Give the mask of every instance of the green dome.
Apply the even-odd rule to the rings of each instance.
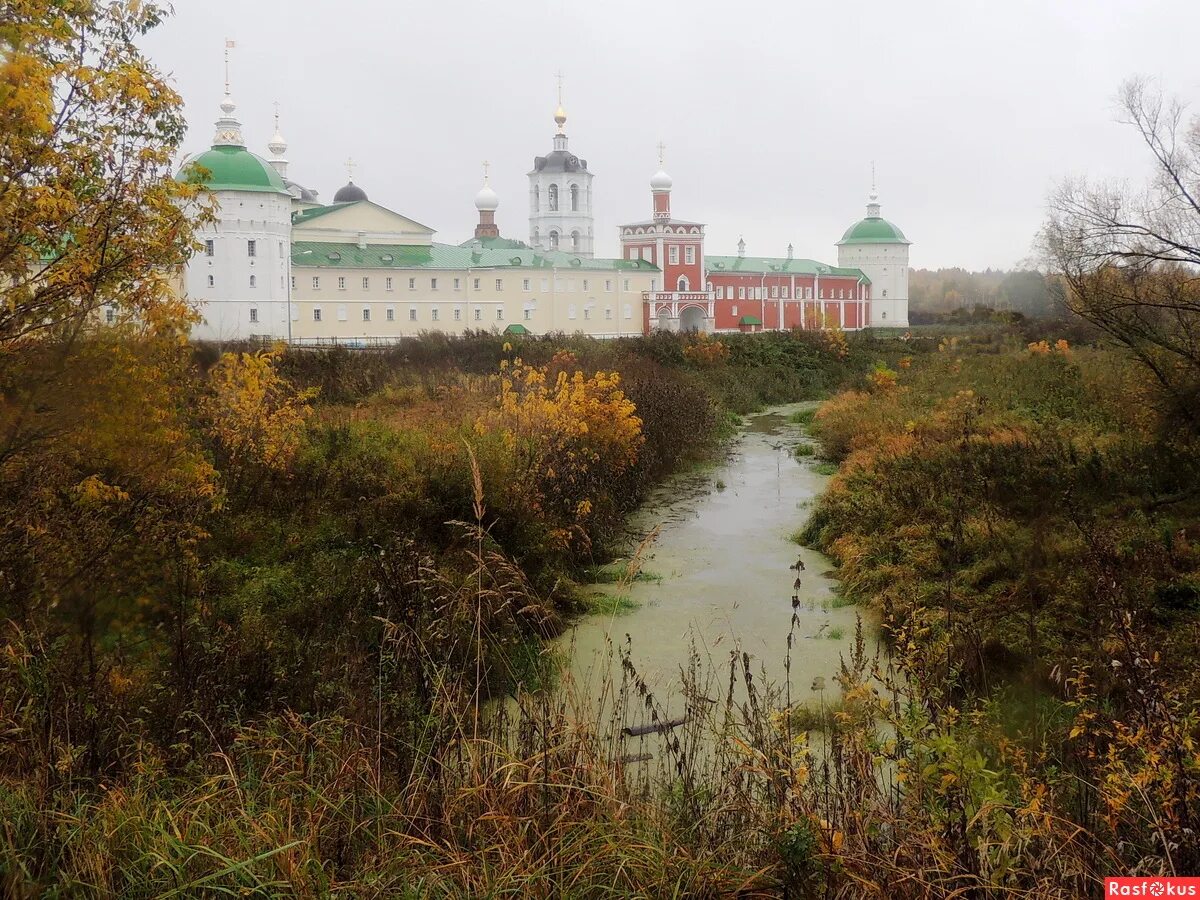
[[[211,190],[262,192],[289,194],[279,173],[264,159],[239,146],[216,146],[188,160],[177,176],[181,181],[198,174],[193,170],[201,167],[209,172],[205,176],[205,186]]]
[[[877,216],[864,218],[846,230],[840,243],[909,243],[900,229],[892,223]]]

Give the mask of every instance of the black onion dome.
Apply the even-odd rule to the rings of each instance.
[[[367,200],[367,195],[363,189],[355,184],[351,181],[336,192],[333,199],[335,203],[348,202],[353,202]]]
[[[543,172],[566,172],[587,171],[587,161],[579,158],[565,150],[555,150],[544,157],[536,157],[534,161],[534,171]]]

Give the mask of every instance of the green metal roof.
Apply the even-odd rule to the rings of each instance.
[[[292,264],[296,267],[360,268],[406,269],[527,268],[591,271],[626,271],[659,272],[658,268],[645,260],[587,259],[559,251],[509,250],[505,249],[476,249],[438,243],[426,245],[371,245],[361,248],[356,244],[309,241],[292,242]]]
[[[892,223],[880,217],[866,217],[848,228],[839,244],[852,243],[899,243],[906,244],[910,243],[899,228]]]
[[[518,323],[509,324],[504,330],[502,334],[523,335],[528,335],[532,333],[523,325]]]
[[[311,207],[301,210],[293,214],[292,218],[293,224],[310,221],[333,211],[347,207],[363,201],[352,201],[348,202],[336,203],[327,205]]]
[[[741,325],[763,325],[762,320],[755,316],[747,315],[740,318],[739,323]]]
[[[530,250],[529,245],[519,240],[501,237],[486,237],[478,238],[472,237],[458,245],[465,248],[476,247],[489,249]]]
[[[869,284],[870,280],[860,269],[831,266],[811,259],[764,258],[732,256],[705,256],[705,262],[709,275],[727,273],[738,274],[847,276],[860,279]]]
[[[243,147],[229,146],[216,146],[188,160],[176,176],[181,181],[198,181],[213,191],[242,191],[280,193],[290,195],[280,175],[268,162]]]

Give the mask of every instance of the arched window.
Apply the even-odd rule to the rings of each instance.
[[[887,289],[882,290],[882,297],[886,298],[888,295]]]
[[[252,288],[256,287],[256,276],[253,274],[249,276],[249,286]]]
[[[549,234],[549,241],[550,249],[557,250],[559,246],[559,235],[557,231],[553,230]]]
[[[686,276],[681,275],[678,280],[677,285],[677,291],[684,292],[688,291],[690,288],[689,282]]]
[[[579,231],[576,230],[571,233],[572,250],[577,253],[580,249],[581,236]]]
[[[570,191],[571,211],[579,211],[579,190],[578,185],[572,184],[570,187]]]
[[[558,211],[558,186],[555,184],[551,184],[548,189],[549,211]]]

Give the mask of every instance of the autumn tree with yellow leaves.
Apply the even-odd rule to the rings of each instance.
[[[501,363],[496,407],[479,418],[476,428],[479,433],[498,433],[513,454],[516,477],[536,492],[538,507],[556,526],[555,534],[564,545],[587,534],[581,526],[595,506],[608,500],[606,493],[612,482],[634,464],[644,439],[634,403],[622,392],[620,374],[603,370],[587,377],[582,371],[532,366],[518,358]]]

